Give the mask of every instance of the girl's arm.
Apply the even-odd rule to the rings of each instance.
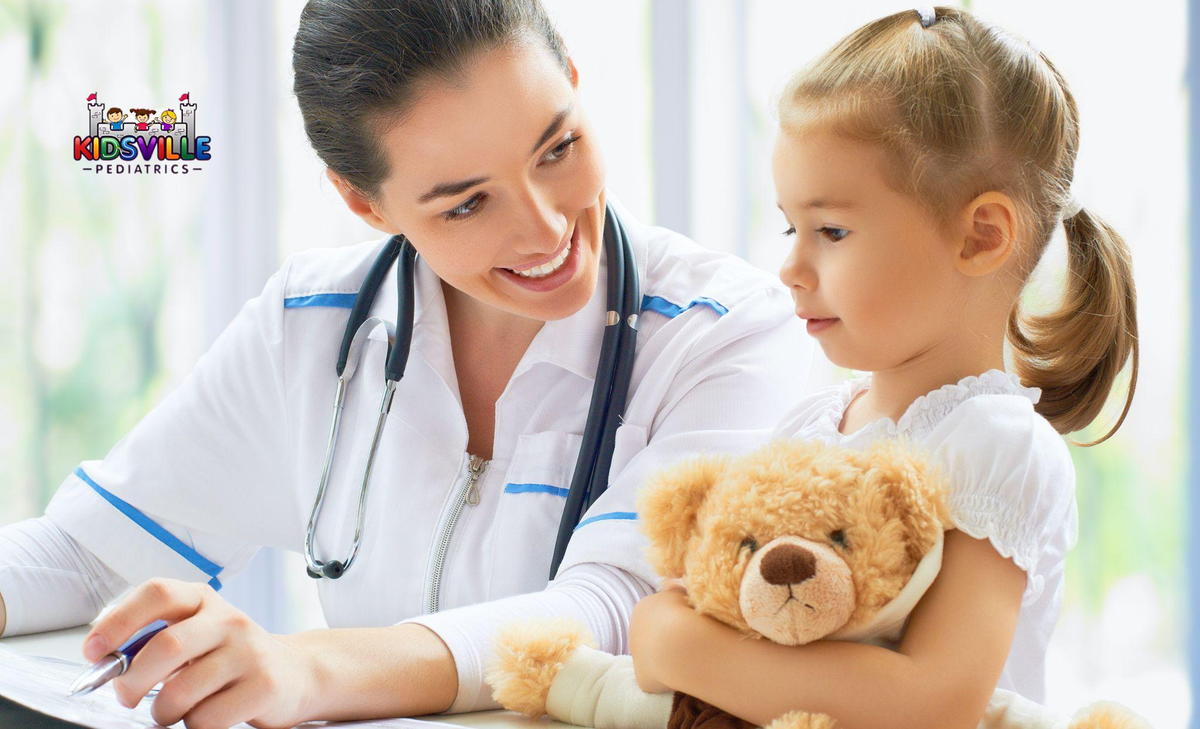
[[[1025,572],[997,552],[987,540],[977,540],[957,530],[946,533],[942,571],[913,612],[898,651],[857,643],[824,641],[793,647],[747,638],[735,630],[688,607],[681,591],[669,590],[643,599],[635,609],[629,635],[638,683],[646,690],[664,686],[695,696],[745,720],[762,725],[790,710],[826,713],[838,722],[839,729],[975,728],[995,688],[1009,652],[1026,580]]]

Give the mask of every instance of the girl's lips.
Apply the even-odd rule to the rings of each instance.
[[[840,321],[836,318],[827,318],[825,319],[806,319],[806,327],[807,331],[810,335],[814,335],[827,329]]]
[[[581,247],[579,243],[580,231],[579,221],[576,222],[570,241],[570,249],[565,260],[558,270],[544,277],[538,278],[531,278],[519,275],[504,268],[494,268],[501,276],[525,289],[537,292],[544,292],[553,290],[571,280],[579,266],[580,254]]]

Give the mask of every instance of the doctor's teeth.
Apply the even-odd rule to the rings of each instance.
[[[515,271],[509,270],[518,275],[528,278],[536,278],[543,277],[552,273],[559,269],[565,261],[571,249],[571,244],[569,241],[567,245],[564,249],[558,256],[549,262],[532,268],[520,271]]]

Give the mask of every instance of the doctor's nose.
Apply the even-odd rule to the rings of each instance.
[[[533,190],[521,197],[519,204],[519,213],[513,229],[513,247],[515,251],[528,255],[540,255],[552,253],[557,250],[569,232],[567,216],[560,210],[553,199]]]

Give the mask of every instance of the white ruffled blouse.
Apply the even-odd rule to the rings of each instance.
[[[870,385],[870,375],[817,391],[802,400],[776,427],[773,436],[813,439],[849,447],[865,447],[882,438],[904,438],[925,449],[942,466],[950,481],[947,503],[956,528],[978,539],[988,538],[997,551],[1028,573],[1015,637],[998,686],[1044,702],[1046,649],[1060,609],[1066,553],[1075,545],[1078,529],[1074,468],[1064,440],[1034,408],[1042,391],[1022,386],[1016,376],[1000,370],[990,370],[980,375],[968,377],[918,397],[897,421],[882,417],[847,435],[838,431],[848,404]]]

